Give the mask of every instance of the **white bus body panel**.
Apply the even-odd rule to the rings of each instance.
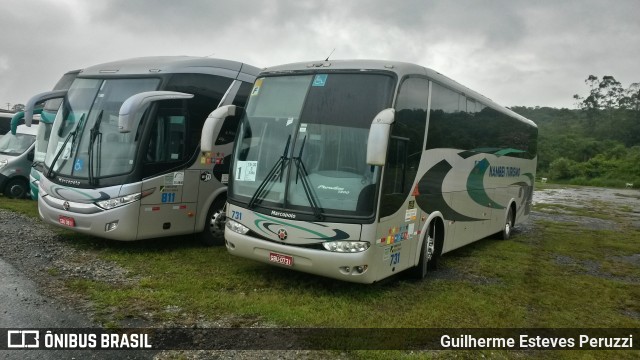
[[[226,191],[226,185],[218,181],[209,171],[186,169],[135,183],[98,189],[98,190],[70,188],[54,184],[45,177],[41,177],[38,204],[40,217],[46,222],[66,228],[70,227],[59,220],[61,216],[73,218],[75,225],[72,230],[113,240],[128,241],[155,238],[163,236],[187,234],[204,229],[206,211],[215,198]],[[107,210],[98,207],[95,202],[130,194],[139,193],[143,191],[154,190],[150,195],[126,205]],[[115,230],[106,231],[106,225],[118,220],[118,226]],[[207,199],[198,201],[199,194],[205,194]],[[69,210],[65,210],[64,202],[68,203]],[[198,208],[203,209],[199,214]]]
[[[378,279],[377,269],[370,267],[362,273],[356,272],[356,266],[369,265],[379,257],[381,261],[384,250],[373,245],[366,251],[355,253],[337,253],[318,248],[310,248],[299,245],[316,243],[320,247],[322,242],[334,240],[361,240],[363,236],[372,237],[375,226],[355,224],[329,223],[321,223],[291,220],[260,214],[228,203],[227,210],[227,217],[242,224],[263,238],[239,234],[225,228],[225,237],[228,251],[233,255],[248,258],[273,265],[277,265],[270,261],[270,254],[275,253],[293,257],[293,266],[278,265],[287,268],[346,281],[362,283],[371,283]],[[282,242],[278,236],[280,229],[286,230],[286,238]]]
[[[38,200],[39,215],[43,221],[82,233],[91,235],[102,234],[103,237],[118,240],[132,240],[136,238],[139,216],[140,202],[138,201],[109,210],[105,210],[97,206],[95,202],[134,193],[141,191],[141,183],[129,184],[125,186],[118,185],[97,190],[87,189],[80,189],[58,185],[43,176],[40,180],[40,186]],[[105,232],[106,224],[118,221],[118,226],[114,231]],[[69,218],[73,219],[74,227],[64,224]]]

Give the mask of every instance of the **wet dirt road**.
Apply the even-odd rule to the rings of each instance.
[[[13,266],[0,258],[0,319],[0,329],[8,332],[8,329],[85,328],[95,328],[98,326],[86,316],[58,301],[41,295],[36,284]],[[22,360],[39,359],[148,359],[153,357],[156,351],[122,351],[60,350],[2,350],[0,354],[0,359],[18,359]],[[38,341],[43,344],[42,332]],[[4,336],[8,334],[0,334],[0,338],[6,341]]]
[[[598,212],[606,212],[606,215],[612,215],[617,219],[636,228],[640,228],[640,191],[633,189],[615,189],[592,187],[564,187],[560,188],[552,188],[534,191],[533,204],[538,205],[537,210],[532,213],[530,222],[534,223],[542,219],[560,222],[574,222],[593,230],[613,230],[620,225],[615,221],[598,218]],[[545,206],[553,206],[553,213],[546,213]],[[585,211],[583,215],[574,215],[576,209]]]

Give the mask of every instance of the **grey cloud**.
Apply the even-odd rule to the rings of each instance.
[[[306,1],[302,0],[228,1],[194,0],[110,0],[94,1],[72,0],[9,0],[0,13],[0,31],[2,38],[0,53],[0,104],[24,102],[34,93],[49,89],[61,74],[71,69],[129,57],[151,55],[212,55],[246,61],[258,66],[324,58],[336,47],[333,58],[374,57],[419,63],[434,68],[506,105],[572,106],[572,93],[581,91],[584,79],[590,74],[612,74],[625,85],[639,81],[636,62],[640,51],[640,23],[637,19],[640,2],[636,0],[620,0],[613,2],[602,0],[494,0],[490,1],[452,0],[352,0]]]

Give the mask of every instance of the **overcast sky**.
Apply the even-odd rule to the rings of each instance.
[[[49,90],[64,72],[114,60],[141,56],[174,55],[207,56],[242,61],[259,67],[326,58],[335,47],[332,59],[370,58],[413,62],[436,70],[506,106],[542,106],[574,108],[573,94],[588,94],[584,80],[590,75],[612,75],[626,87],[640,79],[640,0],[498,0],[492,1],[430,0],[180,0],[2,0],[0,15],[0,107],[7,109],[7,103],[25,103],[34,94]]]

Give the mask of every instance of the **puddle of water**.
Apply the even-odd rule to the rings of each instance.
[[[640,191],[632,189],[613,189],[593,187],[571,188],[547,189],[534,191],[533,200],[533,204],[547,204],[565,206],[572,208],[586,208],[591,206],[595,203],[605,204],[607,210],[619,216],[630,218],[632,226],[640,227]],[[572,222],[581,224],[593,229],[613,229],[617,226],[616,222],[609,220],[604,220],[583,216],[574,216],[559,209],[552,214],[534,211],[532,214],[533,221],[543,219],[562,222]]]
[[[640,191],[636,190],[622,189],[613,189],[593,187],[582,187],[578,188],[569,188],[555,189],[535,190],[533,197],[533,204],[548,204],[565,205],[575,207],[583,207],[588,204],[595,201],[610,203],[618,207],[625,207],[635,213],[640,213]]]

